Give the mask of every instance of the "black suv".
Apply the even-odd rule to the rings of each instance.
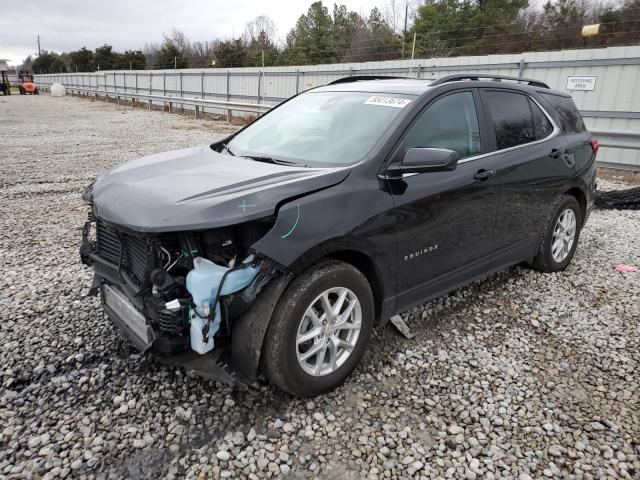
[[[287,392],[311,397],[334,388],[346,379],[363,355],[373,326],[400,311],[447,293],[489,273],[523,261],[544,272],[562,271],[570,263],[593,203],[597,142],[591,138],[570,96],[553,90],[539,81],[507,77],[453,76],[434,81],[352,76],[297,95],[219,143],[145,157],[119,165],[87,188],[83,199],[92,206],[83,234],[82,259],[96,270],[91,292],[100,293],[105,311],[124,337],[141,351],[152,350],[159,358],[213,379],[249,383],[262,374]]]

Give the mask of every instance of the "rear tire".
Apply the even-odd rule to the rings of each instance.
[[[37,87],[34,91],[35,96],[36,95],[40,95],[38,94],[40,93]]]
[[[582,222],[582,216],[581,209],[575,197],[568,195],[563,195],[557,204],[545,227],[542,240],[538,253],[531,263],[532,268],[545,272],[555,272],[564,270],[570,263],[574,255],[579,239]]]
[[[26,95],[26,91],[21,85],[19,88],[20,95]]]
[[[262,369],[271,382],[289,393],[305,397],[312,397],[332,390],[344,382],[354,369],[363,355],[373,327],[375,311],[371,287],[363,274],[351,265],[336,261],[327,261],[313,267],[303,273],[285,290],[275,310],[266,335],[262,358]]]

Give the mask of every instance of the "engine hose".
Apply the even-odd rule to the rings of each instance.
[[[234,271],[240,270],[245,268],[251,265],[251,263],[242,263],[238,266],[236,266],[229,269],[224,273],[220,281],[216,294],[215,299],[209,313],[206,318],[208,320],[204,327],[202,331],[203,335],[203,341],[206,342],[209,331],[209,327],[211,323],[215,318],[216,313],[223,286],[226,279],[228,275]],[[228,330],[229,326],[228,323],[228,319],[224,319]]]

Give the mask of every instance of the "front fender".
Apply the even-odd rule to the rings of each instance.
[[[267,257],[290,269],[300,264],[305,265],[304,257],[316,257],[323,252],[329,253],[336,250],[354,250],[362,252],[373,259],[375,263],[384,258],[388,260],[390,265],[395,265],[395,219],[393,215],[393,203],[391,195],[375,186],[358,190],[342,185],[338,188],[326,189],[304,197],[287,202],[278,210],[276,222],[271,230],[251,247],[252,251]]]

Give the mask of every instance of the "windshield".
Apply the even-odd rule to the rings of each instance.
[[[310,92],[294,98],[240,132],[226,146],[236,156],[263,157],[315,166],[334,166],[354,164],[365,156],[398,115],[411,101],[413,97],[404,95],[355,92]]]

